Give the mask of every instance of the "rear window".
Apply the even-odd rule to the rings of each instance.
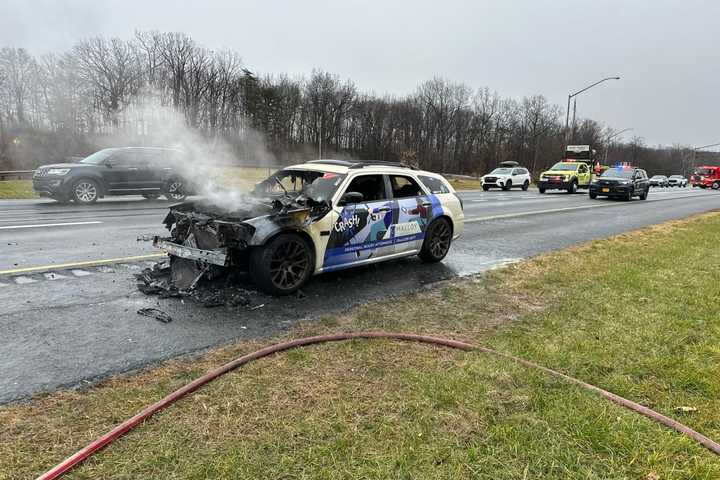
[[[422,182],[428,189],[432,194],[450,193],[450,190],[446,183],[441,179],[435,177],[423,176],[418,176]]]

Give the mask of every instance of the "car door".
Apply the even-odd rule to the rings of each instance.
[[[137,163],[136,180],[134,188],[143,192],[154,192],[159,191],[163,187],[164,167],[168,165],[168,160],[163,157],[163,150],[157,149],[137,149],[136,154]]]
[[[333,220],[326,249],[324,254],[323,271],[330,271],[365,263],[369,263],[395,253],[392,236],[394,202],[390,197],[385,176],[381,174],[361,174],[352,177],[340,195],[331,213]],[[345,201],[350,192],[362,195],[362,200]]]
[[[434,217],[442,214],[442,207],[436,196],[426,194],[419,182],[409,175],[388,175],[389,184],[395,204],[392,235],[397,253],[405,253],[413,251],[419,251],[422,245],[427,227]]]
[[[111,155],[105,162],[106,168],[103,173],[103,177],[107,185],[109,191],[115,193],[127,192],[135,189],[131,186],[139,181],[139,170],[136,155],[134,149],[121,149]]]
[[[635,179],[635,183],[634,187],[636,192],[645,192],[649,191],[649,183],[647,175],[644,171],[639,169],[635,174],[636,178]]]
[[[580,163],[578,167],[578,184],[584,186],[589,185],[590,181],[590,171],[588,165],[584,163]]]

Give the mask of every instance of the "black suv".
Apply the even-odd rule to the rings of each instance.
[[[598,177],[594,178],[590,185],[589,196],[592,199],[602,196],[621,198],[628,201],[637,195],[642,201],[647,198],[649,191],[649,183],[647,175],[645,171],[641,169],[628,166],[610,167]]]
[[[140,195],[149,199],[155,199],[162,195],[172,201],[182,201],[190,193],[190,187],[180,174],[180,163],[189,161],[182,151],[166,148],[136,147],[102,149],[77,163],[64,163],[40,166],[33,175],[33,189],[42,197],[49,197],[61,202],[74,201],[81,204],[89,204],[107,195]]]

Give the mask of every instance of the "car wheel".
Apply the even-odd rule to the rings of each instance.
[[[621,198],[626,201],[631,201],[634,194],[635,193],[631,190],[630,190]]]
[[[523,191],[527,191],[529,187],[529,181],[526,180],[523,184],[522,189]]]
[[[596,199],[597,197],[597,193],[591,192],[589,194],[589,198],[592,199]]]
[[[649,191],[650,190],[646,188],[643,193],[639,196],[640,200],[646,200],[648,196]]]
[[[165,196],[168,200],[180,202],[185,200],[187,196],[183,190],[183,183],[176,179],[175,179],[168,182],[165,191]]]
[[[720,189],[720,181],[714,181],[712,185],[712,189],[716,190]]]
[[[507,191],[511,189],[512,187],[512,182],[511,180],[507,180],[507,181],[502,188],[503,191]]]
[[[452,241],[452,228],[448,220],[444,218],[438,218],[428,226],[420,253],[418,254],[421,259],[426,262],[439,262],[447,255]]]
[[[489,191],[490,187],[485,185],[483,185],[482,188],[483,191]]]
[[[540,194],[544,194],[546,190],[544,189],[546,188],[539,187],[538,190]]]
[[[95,181],[87,179],[82,179],[74,184],[71,192],[72,198],[76,203],[83,204],[90,204],[96,202],[99,196],[99,189],[98,185]]]
[[[569,194],[573,194],[577,192],[578,186],[577,180],[573,179],[567,191]]]
[[[143,194],[142,196],[146,199],[151,200],[155,200],[159,198],[160,196],[160,194]]]
[[[310,244],[300,235],[288,233],[278,235],[263,246],[255,248],[250,254],[250,274],[257,286],[265,292],[275,295],[288,295],[294,293],[307,282],[314,270],[314,254]]]

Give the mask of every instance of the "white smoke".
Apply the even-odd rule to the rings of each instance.
[[[196,193],[224,210],[231,211],[242,207],[245,200],[245,193],[237,188],[229,188],[222,185],[222,177],[224,173],[236,174],[242,171],[238,167],[257,167],[273,170],[278,168],[277,158],[267,149],[264,135],[246,125],[236,131],[212,132],[203,132],[189,126],[184,114],[166,105],[160,104],[159,95],[147,94],[123,111],[119,120],[122,124],[118,134],[112,136],[111,146],[148,146],[173,148],[181,150],[187,154],[187,161],[178,166],[181,176],[190,180],[194,185]],[[253,184],[253,179],[248,178],[245,184]]]

